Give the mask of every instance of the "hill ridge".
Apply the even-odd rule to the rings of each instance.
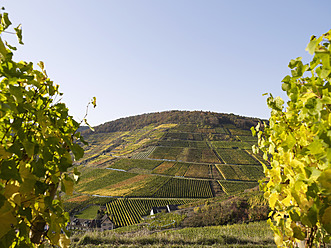
[[[254,117],[247,117],[233,114],[221,113],[206,111],[200,111],[172,110],[167,111],[147,113],[126,117],[123,117],[112,121],[106,122],[95,127],[94,128],[96,133],[112,132],[121,131],[133,131],[131,130],[142,128],[151,124],[196,124],[202,126],[216,127],[222,124],[232,124],[239,128],[247,129],[256,124],[261,119]],[[83,130],[84,133],[91,133],[91,130]]]

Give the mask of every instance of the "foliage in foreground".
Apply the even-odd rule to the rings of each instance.
[[[265,173],[269,180],[261,184],[269,201],[270,206],[273,211],[271,225],[274,231],[276,244],[280,247],[295,247],[299,241],[305,242],[307,247],[312,247],[316,244],[322,244],[330,241],[331,227],[331,110],[331,30],[317,39],[314,35],[307,47],[310,54],[314,54],[313,60],[308,64],[303,64],[300,57],[290,61],[289,66],[292,70],[291,75],[284,78],[282,88],[287,94],[290,99],[287,103],[286,112],[283,107],[284,101],[279,97],[274,98],[271,94],[267,101],[268,105],[272,110],[269,125],[265,125],[263,132],[259,130],[259,125],[252,129],[253,133],[258,132],[258,146],[264,153],[264,158],[272,156],[270,169],[265,167]]]
[[[63,209],[58,189],[70,194],[73,190],[73,184],[78,178],[78,173],[75,169],[74,174],[69,176],[68,168],[72,167],[73,159],[78,160],[83,156],[84,150],[75,142],[82,139],[77,131],[79,124],[68,113],[67,107],[55,98],[62,95],[58,90],[58,85],[54,85],[47,75],[42,62],[38,64],[41,70],[34,69],[32,63],[12,61],[13,52],[17,49],[9,45],[0,38],[0,168],[0,247],[33,247],[49,240],[52,244],[66,247],[70,241],[66,233],[66,223],[69,219],[69,215]],[[7,13],[1,13],[0,17],[1,21],[0,28],[1,34],[11,25]],[[20,27],[14,28],[21,44],[22,35]],[[72,150],[74,158],[69,154]]]

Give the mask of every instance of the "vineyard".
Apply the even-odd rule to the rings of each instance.
[[[173,175],[175,175],[171,172],[174,171],[176,172],[179,168],[178,168],[175,166],[176,162],[164,162],[161,164],[152,171],[152,173],[158,174]]]
[[[217,167],[217,165],[214,165],[212,166],[211,167],[212,178],[214,179],[219,180],[225,179],[223,175],[222,175],[220,171]]]
[[[246,136],[244,135],[248,136],[252,136],[252,134],[250,130],[237,129],[229,128],[228,130],[230,131],[231,135],[239,135]]]
[[[163,163],[152,171],[153,173],[158,174],[162,174],[172,176],[184,176],[190,165],[186,163],[174,162],[165,162]]]
[[[96,135],[91,133],[92,141],[88,149],[90,157],[83,167],[81,179],[75,190],[79,193],[118,197],[107,204],[108,211],[116,226],[125,226],[140,223],[141,216],[148,215],[152,207],[158,207],[173,204],[177,205],[200,199],[205,199],[226,194],[230,195],[234,193],[258,185],[257,181],[264,177],[262,163],[267,164],[260,155],[253,155],[250,149],[252,144],[256,143],[256,138],[251,136],[249,130],[239,129],[235,124],[226,123],[221,125],[215,126],[188,124],[165,124],[160,125],[152,124],[144,128],[128,131],[115,132],[104,136],[100,133]],[[88,208],[79,216],[93,216],[93,208]],[[90,154],[90,150],[96,152],[100,140],[102,150],[99,156]]]
[[[260,164],[256,159],[249,155],[246,151],[238,149],[216,149],[216,150],[218,154],[222,159],[225,163],[230,164],[243,164],[241,165],[250,164],[256,165]]]
[[[250,149],[252,145],[249,144],[249,143],[238,141],[211,141],[212,146],[217,149],[220,148],[232,148],[237,149],[235,148],[246,149]]]
[[[191,124],[182,124],[177,126],[173,129],[172,130],[172,131],[193,133],[196,133],[198,128],[197,125]]]
[[[213,197],[213,195],[211,187],[210,182],[205,180],[201,180],[183,179],[171,178],[168,182],[161,187],[154,195],[155,197],[176,198],[206,198]]]
[[[161,174],[171,176],[180,176],[188,178],[222,179],[223,179],[222,175],[220,174],[219,169],[221,165],[220,164],[216,165],[218,167],[218,171],[214,165],[210,164],[187,163],[183,162],[169,162],[167,161],[162,163],[158,166],[151,172],[154,174]]]
[[[238,137],[240,141],[245,142],[256,142],[257,144],[257,137],[251,136],[236,136]]]
[[[153,197],[156,192],[165,184],[171,179],[171,177],[153,176],[147,179],[143,187],[138,188],[132,192],[128,195],[126,196],[135,197]]]
[[[178,162],[177,165],[180,166],[181,166],[179,170],[175,173],[175,176],[181,176],[181,177],[185,175],[185,174],[189,168],[190,164],[186,163]]]
[[[213,133],[228,134],[228,131],[222,127],[217,127],[215,128],[199,128],[198,127],[197,132],[206,133]]]
[[[243,165],[245,166],[240,166],[241,171],[243,172],[248,179],[249,180],[257,181],[260,180],[265,177],[264,173],[263,172],[263,167],[261,166],[255,166]]]
[[[83,171],[82,176],[80,182],[76,187],[75,190],[79,192],[86,193],[94,193],[94,192],[103,188],[109,187],[114,184],[118,183],[136,176],[136,175],[137,174],[118,171],[101,169],[90,169]]]
[[[112,166],[111,164],[110,168],[117,169],[122,169],[127,171],[133,168],[139,168],[148,170],[152,170],[163,162],[159,161],[152,160],[138,159],[131,159],[123,158],[119,160],[117,160]]]
[[[263,178],[264,177],[263,168],[262,166],[241,165],[216,165],[217,168],[224,178],[230,180],[236,180],[253,181],[257,181]]]
[[[169,132],[165,134],[164,139],[165,140],[187,140],[198,141],[202,141],[204,140],[204,136],[200,133],[191,133],[177,132],[179,133],[173,132]]]
[[[270,162],[266,160],[263,158],[263,154],[261,152],[256,154],[253,154],[251,150],[246,150],[246,152],[250,154],[256,158],[256,159],[260,161],[260,163],[262,163],[266,165],[266,166],[270,166]],[[270,159],[271,158],[267,159],[270,160]]]
[[[179,140],[162,140],[158,142],[159,147],[160,146],[165,146],[178,147],[182,147],[199,148],[208,148],[206,142],[202,141],[197,141]]]
[[[220,162],[213,151],[212,150],[207,148],[204,149],[188,148],[172,147],[166,146],[158,146],[155,150],[149,157],[149,158],[154,159],[159,159],[175,161],[190,162],[195,162],[202,163],[200,162],[209,163],[220,163]]]
[[[191,164],[184,176],[186,177],[193,178],[212,178],[211,169],[211,165],[201,164]]]
[[[142,219],[142,217],[150,214],[152,207],[157,207],[171,205],[180,205],[188,203],[195,200],[189,199],[146,199],[124,198],[119,198],[111,202],[106,205],[109,215],[116,226],[119,227],[131,225],[139,223]]]
[[[156,148],[156,146],[149,146],[149,147],[145,149],[145,150],[133,155],[132,158],[135,159],[144,159],[148,158],[148,157]]]
[[[176,159],[182,152],[184,148],[172,147],[162,147],[158,146],[154,151],[149,157],[149,158],[156,159],[163,159],[172,160],[176,160]]]
[[[240,191],[244,191],[244,190],[258,186],[258,182],[248,182],[234,181],[230,181],[220,180],[218,181],[222,188],[225,193],[229,195],[233,194]]]
[[[238,137],[239,136],[234,136],[227,134],[218,134],[210,133],[207,135],[207,139],[210,141],[240,141]]]
[[[226,165],[216,165],[216,166],[220,172],[221,174],[224,178],[224,179],[231,180],[239,180],[239,177],[235,171],[232,166]]]

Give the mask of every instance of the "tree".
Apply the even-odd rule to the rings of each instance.
[[[66,247],[69,243],[68,234],[66,230],[66,225],[70,216],[64,211],[61,201],[61,192],[72,194],[74,182],[77,182],[79,174],[76,168],[68,170],[73,166],[73,161],[81,158],[85,153],[77,141],[85,142],[77,131],[80,124],[69,115],[67,107],[57,99],[63,94],[59,92],[59,86],[54,84],[47,76],[43,62],[38,63],[40,70],[35,70],[32,63],[13,61],[13,52],[17,49],[0,39],[0,173],[0,247],[34,247],[48,240],[51,244]],[[11,24],[7,13],[1,13],[0,33],[4,34]],[[21,29],[19,25],[15,30],[20,44],[23,44]],[[95,105],[95,97],[92,103]]]
[[[284,108],[284,101],[279,97],[274,97],[270,94],[267,100],[267,104],[271,110],[271,116],[268,124],[264,123],[263,129],[260,124],[251,129],[253,133],[258,135],[258,147],[252,147],[255,152],[262,150],[265,159],[271,158],[271,168],[264,167],[267,179],[260,184],[272,210],[269,222],[274,232],[275,241],[278,247],[295,247],[301,243],[308,247],[312,247],[317,244],[322,244],[330,241],[331,227],[331,101],[331,30],[319,38],[312,36],[306,50],[314,56],[310,64],[303,64],[300,57],[290,61],[289,66],[292,73],[283,79],[282,89],[287,93],[289,100]]]

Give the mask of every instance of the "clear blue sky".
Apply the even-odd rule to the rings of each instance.
[[[55,1],[35,0],[5,0],[1,2],[9,13],[14,26],[22,23],[25,46],[20,46],[15,58],[21,60],[37,62],[41,60],[45,62],[48,74],[57,83],[64,94],[63,100],[69,108],[72,115],[79,119],[84,116],[86,104],[93,96],[97,97],[97,109],[90,110],[88,118],[91,124],[96,125],[125,116],[176,109],[181,110],[202,110],[236,114],[255,117],[268,118],[270,112],[266,105],[266,98],[261,95],[266,92],[284,97],[281,88],[281,80],[290,72],[287,66],[290,59],[302,56],[307,63],[310,58],[305,49],[311,35],[319,35],[331,29],[331,1],[281,0],[277,1],[233,0],[115,0],[59,0]],[[11,40],[10,35],[5,35],[4,39]]]

